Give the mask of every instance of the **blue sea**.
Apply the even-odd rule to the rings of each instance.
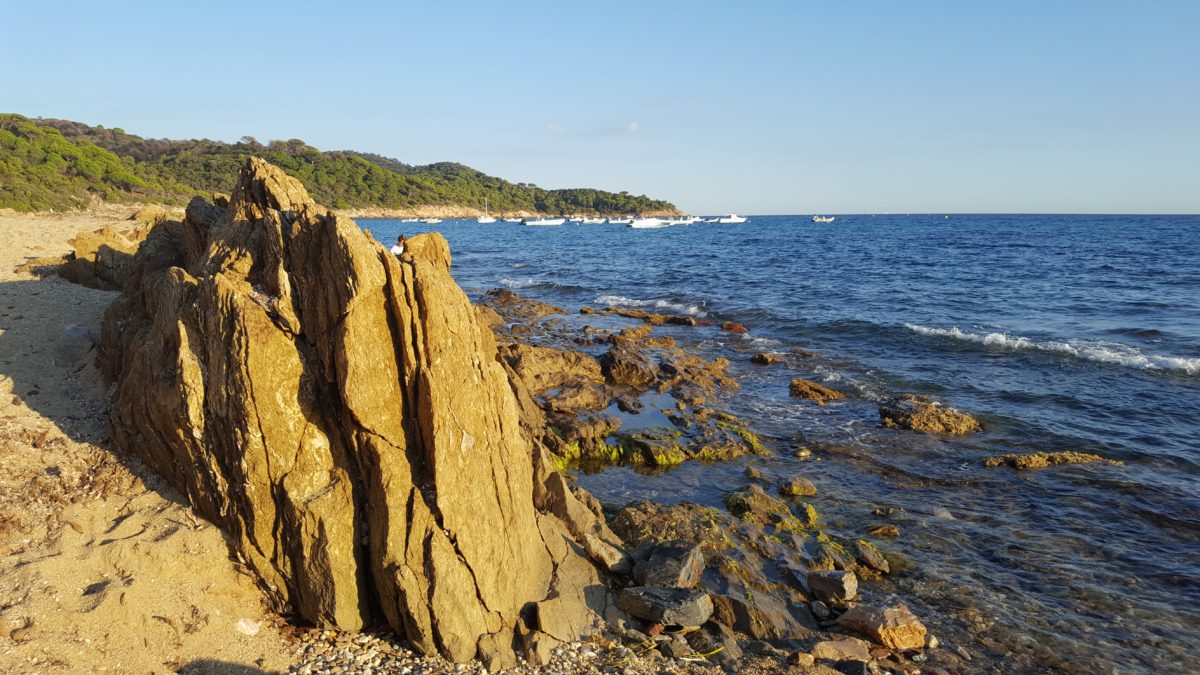
[[[743,388],[728,402],[777,454],[730,463],[687,463],[671,471],[646,475],[622,467],[578,477],[603,502],[621,504],[639,498],[719,504],[726,491],[743,487],[746,462],[769,475],[807,475],[820,489],[814,503],[833,531],[858,539],[873,522],[895,522],[903,535],[881,545],[911,560],[911,568],[886,582],[945,642],[963,647],[979,670],[1065,669],[1080,672],[1200,672],[1200,254],[1200,216],[954,215],[901,216],[844,215],[821,225],[799,216],[754,217],[742,225],[698,224],[646,231],[604,224],[543,227],[453,221],[428,226],[389,220],[360,220],[382,241],[435,228],[451,242],[454,277],[473,299],[498,286],[565,307],[617,305],[743,323],[750,333],[738,336],[712,328],[660,328],[709,357],[726,356]],[[877,403],[903,391],[925,393],[981,418],[984,432],[955,440],[881,428]],[[1096,453],[1125,465],[1072,465],[1027,472],[981,466],[986,455],[1062,450]],[[787,397],[792,377],[810,378],[850,393],[849,400],[822,407]],[[799,349],[820,353],[791,365],[758,367],[747,360],[756,352]],[[792,456],[800,444],[814,451],[808,460]],[[891,507],[902,510],[884,520],[873,512]]]

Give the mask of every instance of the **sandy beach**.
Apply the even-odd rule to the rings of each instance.
[[[103,312],[115,294],[14,270],[28,259],[62,255],[71,250],[68,242],[78,231],[124,220],[130,208],[94,213],[34,215],[0,214],[0,638],[0,672],[245,672],[244,667],[273,670],[287,667],[287,645],[264,607],[252,578],[231,561],[223,535],[213,526],[195,518],[179,496],[131,459],[114,455],[106,446],[106,397],[86,336],[98,337]]]

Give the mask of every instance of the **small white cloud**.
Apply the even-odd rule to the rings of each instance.
[[[562,126],[555,124],[545,124],[545,134],[552,136],[560,136],[564,134],[566,130]]]
[[[630,134],[637,133],[640,129],[639,123],[636,121],[630,121],[627,125],[625,131]]]

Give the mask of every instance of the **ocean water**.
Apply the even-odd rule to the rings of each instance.
[[[1081,672],[1200,672],[1200,292],[1200,216],[859,216],[816,225],[806,217],[756,217],[744,225],[699,224],[656,230],[573,224],[548,228],[452,221],[433,226],[376,219],[360,223],[389,245],[396,234],[438,229],[451,242],[456,280],[474,297],[498,286],[566,307],[622,305],[743,323],[751,332],[738,336],[712,328],[662,328],[709,356],[727,356],[743,388],[729,403],[777,454],[733,463],[688,463],[672,471],[645,475],[619,467],[579,479],[603,501],[619,504],[638,498],[719,504],[725,492],[744,486],[744,463],[753,461],[767,476],[805,474],[820,488],[814,503],[835,532],[858,538],[872,522],[895,522],[903,535],[880,545],[911,560],[911,570],[891,577],[884,588],[909,604],[943,641],[966,648],[972,669],[1005,671],[1059,669]],[[900,392],[923,392],[981,417],[984,432],[952,440],[885,429],[878,424],[877,402]],[[1002,452],[1087,451],[1126,463],[1074,465],[1029,472],[983,468],[981,458]],[[787,397],[791,377],[808,377],[853,394],[849,400],[822,408]],[[748,363],[753,352],[814,349],[820,356],[766,368]],[[800,444],[815,450],[810,461],[791,456]],[[885,520],[872,514],[885,506],[904,510]]]

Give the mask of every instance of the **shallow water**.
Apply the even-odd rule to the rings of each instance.
[[[821,488],[815,504],[836,531],[859,537],[877,507],[899,506],[901,537],[882,546],[912,559],[915,568],[892,579],[896,591],[944,637],[973,654],[972,667],[1029,670],[1056,667],[1084,672],[1200,671],[1200,493],[1200,216],[933,216],[841,216],[832,224],[815,224],[803,217],[759,217],[744,225],[701,224],[657,230],[570,224],[552,229],[451,220],[436,226],[381,220],[361,221],[383,241],[436,227],[452,244],[455,278],[473,297],[498,285],[575,311],[582,305],[622,305],[743,322],[751,332],[740,337],[711,328],[659,328],[711,356],[727,356],[744,388],[729,403],[778,455],[749,459],[768,475],[806,474]],[[743,462],[687,465],[649,476],[618,468],[580,478],[601,500],[618,504],[637,498],[718,504],[725,492],[743,486]],[[955,441],[880,428],[876,401],[905,390],[928,393],[982,417],[985,432]],[[1071,449],[1124,461],[1126,466],[1076,465],[1031,472],[981,468],[980,458],[997,453]],[[809,377],[856,395],[822,409],[787,397],[791,377]],[[763,368],[747,362],[751,353],[795,348],[820,351],[819,358]],[[812,461],[791,457],[798,442],[815,450]]]

